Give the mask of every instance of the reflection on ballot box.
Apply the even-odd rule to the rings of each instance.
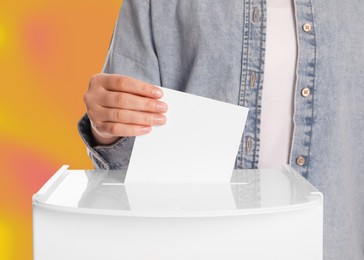
[[[70,170],[64,165],[33,197],[33,238],[34,260],[118,259],[127,260],[230,260],[234,259],[264,260],[268,259],[291,260],[322,260],[322,237],[323,203],[322,194],[291,168],[287,166],[273,170],[234,170],[230,183],[124,183],[126,171]]]

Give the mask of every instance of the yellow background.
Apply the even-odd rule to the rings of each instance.
[[[65,164],[70,165],[70,169],[88,169],[92,166],[77,130],[77,122],[84,112],[83,95],[87,88],[90,76],[101,71],[113,30],[121,4],[121,0],[99,0],[77,1],[65,0],[61,1],[41,0],[15,1],[1,1],[0,6],[0,206],[0,260],[32,259],[32,227],[31,202],[32,196],[58,168]]]

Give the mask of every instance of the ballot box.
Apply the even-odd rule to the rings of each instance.
[[[239,260],[243,259],[256,260],[322,260],[323,195],[291,168],[287,165],[279,169],[259,170],[234,170],[230,183],[124,183],[126,171],[70,170],[64,165],[33,197],[33,242],[34,260],[80,260],[84,259],[127,260]]]

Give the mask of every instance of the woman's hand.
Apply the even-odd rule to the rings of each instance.
[[[105,74],[96,74],[90,80],[89,87],[84,96],[88,116],[91,122],[92,130],[96,143],[105,145],[113,143],[122,136],[137,136],[146,134],[151,132],[151,126],[165,124],[166,120],[164,114],[168,109],[167,104],[159,100],[163,95],[162,90],[154,85],[126,76]]]

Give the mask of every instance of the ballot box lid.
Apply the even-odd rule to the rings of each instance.
[[[126,171],[120,170],[69,170],[67,165],[58,170],[37,193],[33,195],[33,206],[62,211],[92,214],[149,217],[207,217],[275,213],[306,209],[322,205],[322,194],[305,179],[289,166],[283,166],[279,169],[234,170],[230,183],[144,183],[134,184],[124,183]]]

